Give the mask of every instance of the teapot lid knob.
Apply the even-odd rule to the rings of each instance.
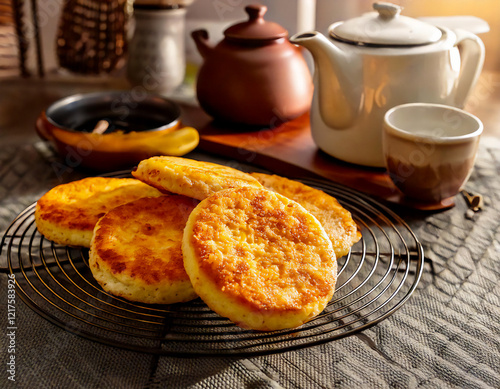
[[[263,15],[267,12],[267,7],[259,4],[245,6],[245,10],[248,15],[249,19],[245,21],[235,24],[224,31],[225,37],[235,41],[243,42],[254,41],[268,41],[286,37],[288,36],[287,30],[277,23],[265,20]]]
[[[373,4],[373,8],[379,13],[379,17],[386,20],[387,19],[391,19],[397,17],[401,12],[402,8],[398,5],[387,2],[377,2]]]
[[[263,19],[263,17],[267,11],[267,7],[263,5],[249,5],[245,7],[245,10],[249,17],[249,20],[252,21],[259,19]]]

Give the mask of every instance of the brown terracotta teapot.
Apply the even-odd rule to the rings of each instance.
[[[249,17],[248,21],[233,25],[224,31],[225,38],[214,47],[208,42],[208,34],[206,30],[196,30],[191,34],[204,61],[198,73],[197,86],[197,97],[202,108],[214,118],[226,121],[255,125],[273,126],[299,116],[309,110],[313,91],[312,79],[308,68],[299,48],[288,41],[288,32],[281,25],[262,19],[268,7],[260,5],[251,5],[244,8]]]

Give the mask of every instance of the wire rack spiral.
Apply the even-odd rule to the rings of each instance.
[[[335,295],[321,314],[299,328],[272,332],[259,332],[242,329],[212,311],[199,299],[186,303],[164,306],[133,303],[104,292],[94,280],[88,266],[88,250],[57,245],[46,239],[37,231],[34,219],[35,203],[28,207],[12,222],[3,237],[0,248],[9,272],[16,275],[16,293],[30,308],[49,321],[66,330],[91,340],[116,347],[148,353],[181,356],[251,356],[277,353],[320,344],[351,335],[379,323],[400,308],[415,290],[423,271],[424,257],[422,246],[408,225],[388,208],[361,194],[334,183],[318,180],[300,180],[335,197],[352,214],[362,233],[362,239],[354,246],[349,254],[339,259],[339,275]],[[114,177],[128,176],[126,172],[117,172]]]

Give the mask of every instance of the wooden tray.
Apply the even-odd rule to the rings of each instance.
[[[411,201],[403,197],[391,180],[385,169],[364,167],[343,162],[334,158],[319,150],[312,139],[309,123],[309,115],[305,114],[297,119],[273,128],[266,128],[250,127],[222,124],[213,121],[200,128],[201,139],[199,147],[205,151],[211,152],[268,169],[280,175],[297,176],[315,176],[336,182],[383,200],[421,210],[439,210],[454,206],[454,198],[447,199],[437,204],[424,204]]]

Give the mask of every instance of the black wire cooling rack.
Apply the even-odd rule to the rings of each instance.
[[[362,239],[354,246],[349,254],[339,259],[339,273],[336,292],[324,311],[320,315],[298,328],[271,332],[259,332],[242,329],[212,311],[199,299],[191,302],[166,306],[132,303],[104,292],[94,280],[88,266],[88,250],[57,245],[46,239],[37,231],[34,219],[35,203],[28,207],[12,222],[2,238],[0,249],[9,272],[16,275],[17,295],[34,311],[57,326],[88,339],[116,347],[148,353],[177,356],[252,356],[277,353],[321,344],[348,336],[372,326],[387,318],[403,305],[415,290],[422,274],[424,263],[423,248],[408,225],[391,210],[362,194],[333,183],[319,180],[300,180],[337,198],[340,203],[351,212],[362,233]],[[115,177],[127,176],[129,172],[116,172]]]

